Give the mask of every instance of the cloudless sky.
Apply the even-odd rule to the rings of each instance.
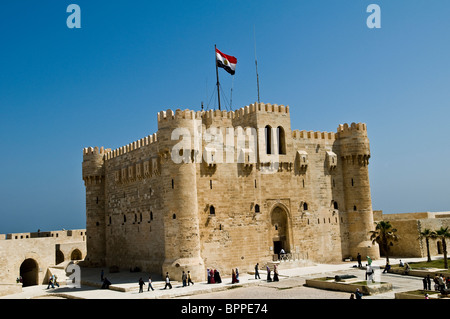
[[[201,103],[210,109],[217,108],[215,90],[214,43],[222,52],[238,57],[235,79],[220,69],[220,78],[223,91],[223,109],[236,109],[257,101],[255,62],[255,42],[260,80],[260,102],[289,105],[292,129],[335,132],[340,123],[366,122],[371,144],[370,174],[373,209],[391,213],[450,210],[450,151],[449,147],[450,91],[450,2],[446,0],[383,1],[348,0],[232,1],[166,1],[6,0],[0,3],[0,233],[22,232],[85,228],[85,190],[81,175],[82,149],[89,146],[120,147],[157,131],[157,112],[168,109],[200,109]],[[66,8],[73,2],[81,7],[81,29],[68,29]],[[372,3],[381,6],[381,29],[368,29],[366,7]]]

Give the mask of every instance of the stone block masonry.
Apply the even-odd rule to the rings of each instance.
[[[195,280],[205,280],[207,268],[219,269],[223,274],[230,274],[233,267],[243,271],[252,271],[256,263],[263,265],[269,262],[283,250],[299,258],[322,262],[333,262],[358,255],[378,257],[378,248],[369,242],[369,232],[374,227],[368,170],[370,150],[366,124],[339,125],[336,133],[291,130],[289,106],[255,103],[235,111],[217,111],[168,110],[157,113],[158,129],[156,133],[114,150],[95,147],[83,149],[83,177],[86,187],[87,245],[87,262],[94,266],[116,266],[127,269],[137,267],[145,271],[161,274],[168,273],[179,281],[182,271],[190,271]],[[213,129],[222,134],[213,136],[214,141],[196,138]],[[237,135],[226,136],[227,129],[237,132],[241,127],[246,134],[243,143]],[[176,130],[184,132],[182,136],[173,134]],[[178,163],[173,160],[178,156],[184,159]]]

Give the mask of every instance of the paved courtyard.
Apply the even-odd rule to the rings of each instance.
[[[100,289],[100,269],[82,269],[82,283],[81,288],[69,288],[63,285],[59,288],[47,289],[47,285],[41,285],[23,288],[22,293],[0,297],[0,299],[39,299],[43,298],[86,299],[222,299],[350,299],[350,293],[306,287],[305,283],[307,279],[327,276],[332,277],[336,275],[353,275],[364,281],[365,277],[365,270],[356,268],[354,262],[347,262],[339,264],[319,264],[314,266],[286,269],[280,268],[280,282],[267,282],[265,271],[260,272],[261,279],[255,279],[253,274],[241,274],[239,284],[231,284],[231,279],[226,276],[220,284],[208,284],[204,282],[199,282],[184,288],[180,282],[172,282],[173,289],[164,289],[164,283],[161,279],[152,275],[155,291],[147,291],[147,284],[143,293],[139,293],[138,281],[141,276],[146,281],[148,277],[148,273],[134,273],[125,271],[109,274],[105,274],[112,283],[111,289]],[[378,279],[392,284],[393,290],[385,293],[362,297],[366,299],[395,299],[395,292],[414,290],[422,288],[422,278],[387,273],[383,275],[380,270]],[[373,265],[384,265],[384,259],[373,261]],[[403,261],[415,261],[424,259],[405,259]],[[395,264],[398,260],[391,258],[391,263]]]

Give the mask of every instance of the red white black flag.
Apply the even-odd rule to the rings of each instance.
[[[236,57],[227,55],[223,53],[216,48],[216,60],[217,66],[222,68],[232,75],[234,75],[236,67],[237,61]]]

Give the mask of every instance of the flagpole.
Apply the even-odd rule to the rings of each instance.
[[[256,48],[256,38],[255,25],[254,28],[254,39],[255,57],[256,74],[257,80],[257,91],[258,103],[260,103],[260,99],[259,84],[258,66],[257,65]]]
[[[217,61],[216,44],[215,47],[215,59],[216,69],[217,85],[218,101],[218,106],[219,110],[221,110],[220,97],[219,81],[218,68]]]

